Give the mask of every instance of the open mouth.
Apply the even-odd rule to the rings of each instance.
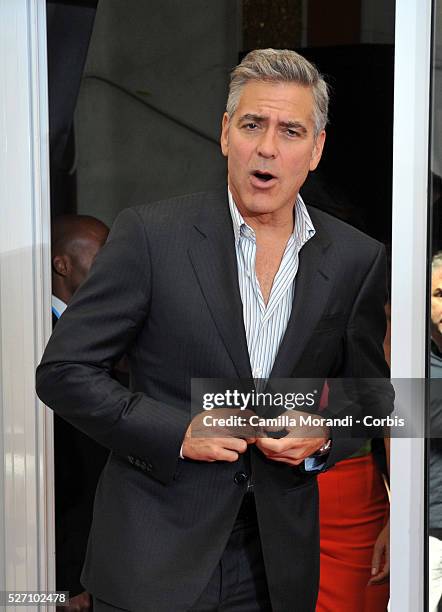
[[[261,171],[255,171],[251,174],[254,176],[259,180],[263,182],[267,182],[275,178],[275,176],[270,173]]]

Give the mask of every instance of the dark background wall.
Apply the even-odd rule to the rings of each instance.
[[[69,178],[75,189],[76,210],[81,213],[94,214],[109,224],[120,210],[127,206],[205,188],[225,182],[225,163],[218,146],[219,126],[225,103],[229,72],[244,52],[253,48],[270,46],[296,48],[315,61],[332,87],[331,116],[325,153],[319,169],[304,188],[305,199],[346,219],[387,242],[390,234],[393,82],[394,0],[205,0],[164,0],[160,3],[145,0],[129,3],[125,0],[100,0],[98,6],[75,112],[75,146],[69,162]]]
[[[132,204],[150,201],[197,190],[203,190],[224,181],[225,165],[218,144],[221,117],[224,110],[229,70],[236,63],[241,42],[241,6],[234,0],[163,0],[159,3],[148,1],[107,0],[99,3],[95,25],[76,112],[78,211],[83,213],[92,212],[109,223],[120,209]],[[92,75],[102,77],[135,93],[139,101],[107,83],[90,78]],[[166,117],[143,105],[142,100],[170,116]],[[186,129],[181,122],[192,128]]]

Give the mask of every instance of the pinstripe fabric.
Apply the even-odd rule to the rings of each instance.
[[[288,323],[291,312],[295,289],[295,282],[299,261],[299,253],[303,245],[316,233],[302,198],[298,195],[295,207],[295,225],[294,230],[288,241],[279,269],[275,277],[267,305],[265,304],[255,272],[256,240],[254,231],[244,221],[229,190],[229,205],[233,223],[240,292],[243,306],[243,315],[250,362],[254,378],[268,378]]]

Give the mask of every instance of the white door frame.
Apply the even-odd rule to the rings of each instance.
[[[50,252],[49,159],[45,0],[0,0],[0,201],[1,211],[0,236],[0,458],[0,590],[33,589],[53,589],[55,585],[54,544],[52,417],[34,395],[34,371],[50,332]],[[431,0],[396,0],[395,112],[394,120],[392,320],[392,377],[423,377],[425,373],[425,354],[427,205]],[[391,607],[392,612],[415,612],[422,609],[423,591],[423,440],[392,440],[392,475],[391,542],[392,546]],[[368,118],[357,128],[370,131]],[[373,180],[376,180],[376,160],[373,160]]]
[[[392,378],[425,378],[427,298],[427,210],[430,83],[431,35],[432,0],[396,0],[395,71],[393,169],[392,296]],[[424,555],[424,439],[393,439],[392,443],[391,466],[391,612],[417,612],[423,609],[424,586],[423,581]],[[376,173],[374,160],[374,181]]]
[[[35,369],[50,331],[50,276],[49,135],[48,120],[45,0],[0,0],[0,292],[0,522],[0,590],[52,590],[55,585],[53,500],[52,415],[37,399],[35,393]]]

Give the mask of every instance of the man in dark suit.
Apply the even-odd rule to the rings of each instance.
[[[233,72],[220,144],[228,162],[228,188],[125,210],[120,214],[86,281],[55,330],[36,375],[39,397],[64,418],[113,451],[98,484],[88,552],[82,578],[98,610],[124,609],[138,612],[235,611],[311,612],[315,609],[319,571],[318,493],[315,474],[356,451],[361,440],[340,438],[325,427],[314,437],[238,437],[222,432],[217,438],[191,435],[201,417],[190,418],[191,379],[378,377],[389,375],[382,349],[385,327],[385,260],[383,246],[341,222],[305,205],[298,193],[309,171],[318,165],[324,144],[328,102],[327,87],[314,66],[292,51],[261,50],[250,53]],[[127,352],[132,376],[129,391],[110,378],[112,365]]]
[[[86,611],[92,606],[90,597],[80,583],[80,576],[85,556],[92,515],[93,501],[98,478],[108,456],[108,450],[100,445],[58,416],[54,415],[55,514],[56,522],[56,588],[61,591],[70,591],[70,600],[65,612]],[[94,217],[85,215],[61,215],[54,219],[51,230],[52,296],[52,319],[54,328],[75,293],[86,278],[97,254],[106,241],[109,231],[108,227],[102,222]]]

